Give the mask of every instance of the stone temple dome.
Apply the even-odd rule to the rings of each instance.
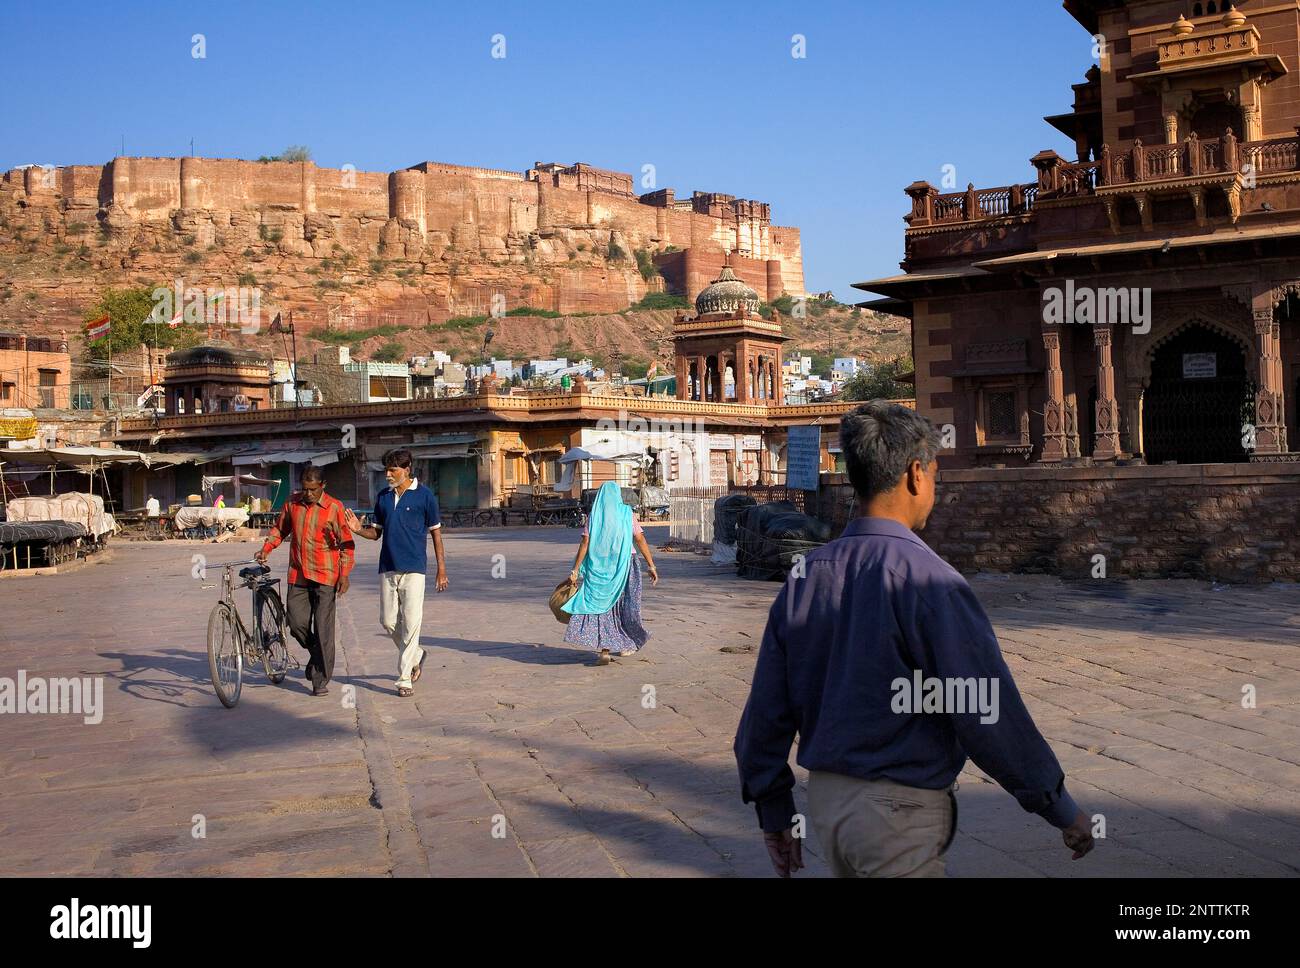
[[[757,314],[759,307],[759,297],[757,292],[736,277],[730,265],[726,264],[722,269],[719,278],[699,293],[695,301],[697,314],[701,316],[710,314],[725,313],[729,314],[743,310],[751,314]]]

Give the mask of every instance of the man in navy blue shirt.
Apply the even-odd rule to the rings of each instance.
[[[929,420],[900,405],[877,399],[844,416],[840,444],[858,500],[858,514],[840,538],[808,555],[780,591],[772,607],[735,743],[744,801],[754,803],[773,865],[783,878],[802,867],[802,821],[796,817],[789,752],[798,733],[797,763],[809,771],[809,815],[836,876],[944,876],[944,855],[956,831],[955,781],[968,756],[1030,811],[1062,830],[1064,842],[1077,860],[1094,847],[1088,820],[1065,789],[1063,772],[1020,697],[988,619],[968,583],[917,536],[933,507],[940,436]]]
[[[448,588],[438,503],[434,493],[411,475],[412,455],[408,449],[395,449],[384,456],[385,472],[390,485],[376,496],[372,527],[363,527],[352,510],[347,510],[346,521],[352,532],[371,540],[382,538],[379,566],[380,578],[380,622],[398,649],[397,693],[405,698],[413,695],[413,685],[420,677],[425,653],[419,642],[421,629],[427,567],[427,536],[432,536],[437,566],[436,589],[440,593]]]

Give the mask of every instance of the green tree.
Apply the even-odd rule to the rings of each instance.
[[[771,302],[771,307],[777,310],[783,316],[788,316],[792,315],[794,303],[794,298],[786,293],[784,293]]]
[[[906,357],[900,357],[861,371],[846,382],[841,399],[849,401],[866,401],[876,399],[905,399],[914,397],[914,385],[899,382],[898,377],[913,372],[914,368],[912,361]]]
[[[385,362],[394,363],[402,361],[405,357],[405,351],[403,347],[400,343],[394,341],[383,345],[372,355],[372,359],[377,362]]]
[[[142,344],[164,347],[183,347],[193,345],[199,341],[201,334],[198,328],[183,323],[173,329],[168,326],[163,309],[159,307],[156,326],[149,320],[155,309],[152,287],[136,287],[125,289],[107,289],[96,303],[85,311],[83,318],[87,324],[107,314],[110,318],[111,327],[109,336],[88,342],[91,347],[103,353],[110,345],[113,352],[124,352]]]
[[[659,268],[654,262],[654,252],[646,249],[637,249],[634,254],[637,262],[639,271],[643,278],[648,282],[661,275]]]
[[[256,161],[263,162],[301,162],[311,160],[311,151],[307,146],[291,145],[277,155],[268,156],[264,155],[259,157]]]

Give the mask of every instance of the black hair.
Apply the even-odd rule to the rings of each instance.
[[[850,480],[860,500],[868,500],[895,487],[914,460],[928,468],[941,448],[941,434],[929,419],[904,406],[885,400],[872,400],[842,417],[840,433],[841,446]]]
[[[403,448],[397,448],[387,452],[383,458],[383,462],[385,469],[394,467],[408,469],[412,466],[412,455],[409,449]]]

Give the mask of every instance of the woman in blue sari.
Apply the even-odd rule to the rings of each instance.
[[[639,565],[633,553],[634,546],[646,560],[653,586],[658,584],[658,573],[641,527],[634,519],[632,509],[623,502],[620,488],[615,482],[607,482],[598,490],[570,578],[582,580],[578,592],[562,608],[572,615],[563,641],[598,653],[597,665],[609,664],[612,655],[631,655],[644,646],[650,636],[641,622],[640,611],[642,586]]]

